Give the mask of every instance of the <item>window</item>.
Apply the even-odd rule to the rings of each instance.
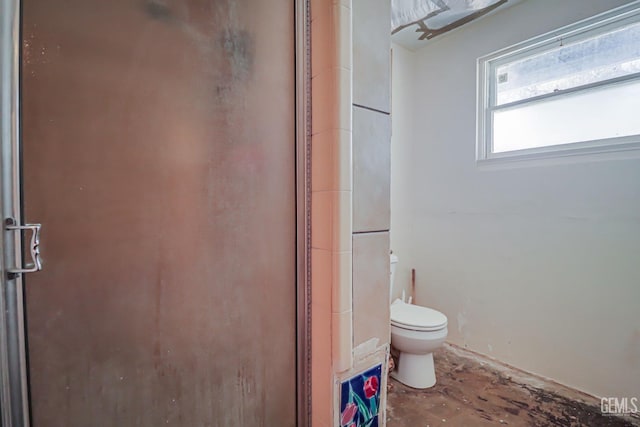
[[[478,120],[477,157],[479,161],[497,159],[521,159],[601,152],[640,149],[640,1],[631,4],[486,56],[478,59]]]

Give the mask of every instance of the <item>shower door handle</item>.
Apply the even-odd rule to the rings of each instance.
[[[36,272],[42,270],[42,261],[40,255],[40,248],[39,250],[41,224],[33,224],[17,225],[15,220],[12,218],[7,218],[5,221],[5,230],[12,232],[19,232],[22,239],[22,232],[28,230],[32,231],[29,247],[30,254],[33,262],[22,267],[8,267],[6,270],[10,277],[14,277],[19,274],[24,273]]]

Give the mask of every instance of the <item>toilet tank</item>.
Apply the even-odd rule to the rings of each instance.
[[[390,256],[390,302],[392,297],[393,291],[394,280],[395,276],[396,266],[398,262],[398,258],[396,255],[392,254]]]

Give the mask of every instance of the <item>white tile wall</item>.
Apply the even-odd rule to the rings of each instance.
[[[388,113],[390,112],[390,21],[391,5],[389,0],[353,0],[353,63],[354,79],[353,92],[354,104],[364,106]]]
[[[389,254],[389,233],[385,232],[357,234],[353,236],[353,317],[354,347],[376,337],[379,345],[384,345],[390,342],[389,301],[389,279],[390,275]]]
[[[352,89],[351,0],[311,0],[312,38],[312,217],[312,378],[312,425],[317,426],[331,426],[334,415],[335,398],[332,381],[335,373],[350,369],[352,365],[352,198],[352,147],[351,143],[352,115]]]
[[[353,188],[354,192],[353,203],[353,212],[354,216],[353,225],[355,232],[389,230],[390,222],[390,153],[391,121],[389,115],[354,106],[353,119]]]

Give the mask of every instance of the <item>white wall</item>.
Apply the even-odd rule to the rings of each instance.
[[[640,159],[610,160],[480,171],[475,164],[476,57],[625,3],[621,0],[529,0],[454,32],[413,53],[396,46],[393,53],[392,218],[392,248],[402,259],[398,279],[406,285],[410,267],[417,270],[417,303],[440,309],[449,317],[449,341],[598,396],[640,396]]]
[[[410,223],[412,219],[411,198],[411,186],[412,172],[409,166],[411,162],[413,123],[413,107],[412,96],[414,91],[416,78],[413,53],[398,45],[392,43],[392,109],[391,188],[391,229],[390,240],[391,250],[400,258],[396,270],[394,289],[392,299],[399,297],[403,290],[410,291],[410,268],[408,250],[411,246],[412,236]]]

